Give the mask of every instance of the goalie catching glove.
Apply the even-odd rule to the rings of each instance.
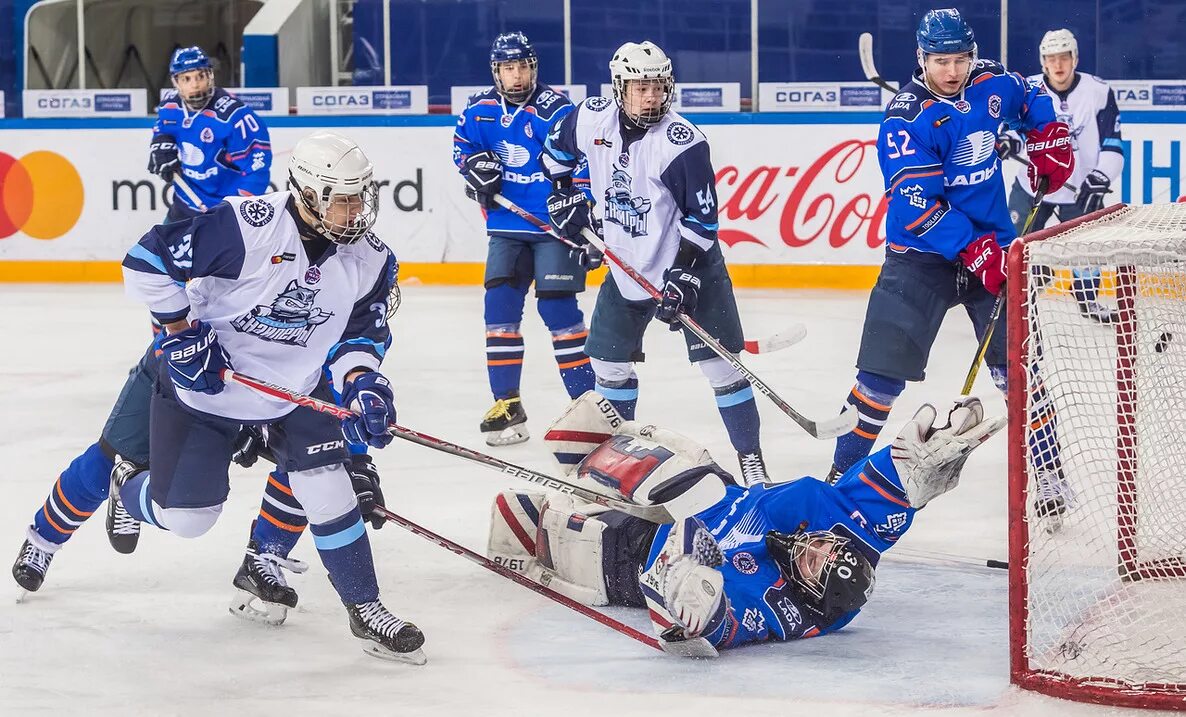
[[[902,486],[912,507],[921,509],[935,498],[951,490],[958,484],[961,470],[971,451],[1004,427],[1006,419],[1002,416],[985,419],[983,406],[978,398],[969,396],[958,399],[948,412],[945,425],[934,426],[938,413],[932,405],[924,404],[893,441],[890,454]]]

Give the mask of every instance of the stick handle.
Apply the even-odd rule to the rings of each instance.
[[[207,207],[200,199],[194,191],[185,180],[179,172],[173,176],[173,183],[175,187],[181,190],[199,210],[203,212],[207,211]]]

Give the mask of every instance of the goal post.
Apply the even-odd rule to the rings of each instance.
[[[1011,680],[1021,687],[1064,698],[1106,704],[1186,710],[1186,204],[1138,206],[1117,205],[1017,240],[1009,249],[1006,305],[1009,365],[1009,591]],[[1101,301],[1117,308],[1113,324],[1102,324],[1081,315],[1075,289],[1075,274],[1090,276],[1098,271]],[[1065,510],[1054,522],[1038,504],[1055,493]]]

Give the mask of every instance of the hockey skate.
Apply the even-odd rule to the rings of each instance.
[[[1093,320],[1101,324],[1108,325],[1117,323],[1119,311],[1106,307],[1097,301],[1092,300],[1090,301],[1079,301],[1078,304],[1080,313],[1085,317]]]
[[[1034,511],[1037,519],[1045,532],[1052,535],[1058,532],[1063,528],[1065,515],[1071,503],[1070,489],[1061,471],[1039,471],[1037,478],[1037,494],[1034,504]]]
[[[422,665],[426,663],[426,657],[420,648],[424,642],[424,635],[414,624],[402,620],[387,610],[379,600],[370,602],[345,605],[349,618],[351,632],[363,642],[363,652],[380,659]]]
[[[287,584],[282,568],[298,574],[308,570],[307,564],[299,560],[287,559],[268,553],[260,553],[256,541],[250,540],[243,562],[232,581],[237,591],[228,608],[233,615],[251,621],[277,626],[284,623],[289,608],[295,608],[299,600],[295,590]]]
[[[518,444],[526,441],[530,438],[526,424],[527,416],[518,395],[502,399],[496,400],[495,405],[486,413],[479,430],[484,434],[487,445],[500,446]]]
[[[747,487],[755,486],[769,481],[761,450],[751,453],[738,453],[738,459],[741,470],[742,486]]]
[[[108,499],[108,506],[106,528],[110,543],[117,552],[127,554],[134,552],[137,546],[140,532],[140,522],[130,515],[124,507],[119,492],[123,485],[142,470],[137,465],[129,461],[121,461],[116,463],[112,471]]]
[[[42,538],[30,527],[12,569],[12,575],[23,590],[30,592],[36,592],[43,583],[54,554],[59,546],[50,543]]]

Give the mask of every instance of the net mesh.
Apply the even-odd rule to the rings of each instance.
[[[1027,589],[1025,656],[1030,670],[1073,683],[1186,697],[1186,429],[1186,204],[1129,207],[1023,247],[1027,278],[1022,363],[1028,396],[1026,416],[1025,505],[1028,539],[1023,566]],[[1098,301],[1106,310],[1089,319],[1080,306],[1098,283]]]

